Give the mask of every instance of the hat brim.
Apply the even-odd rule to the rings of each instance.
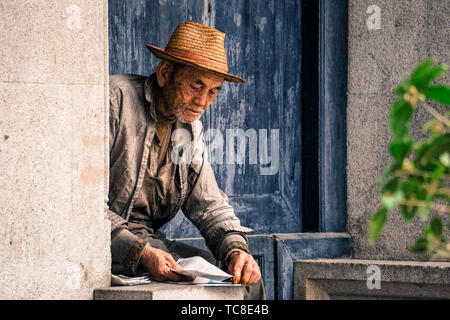
[[[152,45],[146,44],[146,47],[150,50],[152,54],[161,59],[176,63],[178,63],[186,65],[200,69],[209,72],[222,76],[225,80],[230,82],[241,83],[245,82],[245,80],[237,76],[226,73],[219,72],[215,70],[209,69],[203,66],[201,66],[193,62],[181,58],[173,55],[158,47]]]

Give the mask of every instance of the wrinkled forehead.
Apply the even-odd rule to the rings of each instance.
[[[187,80],[193,82],[201,82],[211,88],[221,87],[224,81],[224,77],[216,74],[212,72],[205,71],[200,69],[184,65],[176,65],[174,72],[174,80],[177,81]]]

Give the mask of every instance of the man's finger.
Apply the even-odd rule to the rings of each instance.
[[[171,271],[172,267],[167,264],[161,269],[161,274],[163,278],[163,281],[170,281],[177,282],[182,280],[181,276]]]
[[[233,283],[236,284],[240,283],[241,274],[241,270],[238,264],[237,263],[233,263],[235,264],[231,265],[231,273],[233,277]]]
[[[169,262],[169,265],[171,269],[178,270],[183,270],[183,269],[178,263],[173,260],[171,261],[173,262]]]
[[[232,281],[236,284],[240,283],[241,281],[242,267],[243,267],[241,262],[238,260],[233,266],[232,271],[233,269],[232,273],[234,281]]]
[[[252,275],[253,270],[253,266],[251,264],[247,263],[244,267],[242,271],[242,276],[241,281],[242,285],[246,286],[250,280],[250,279]]]
[[[178,282],[182,280],[181,276],[169,270],[166,274],[165,276],[169,281]]]
[[[257,269],[253,269],[253,272],[250,279],[248,283],[250,284],[248,285],[252,285],[256,283],[261,277],[260,271]]]

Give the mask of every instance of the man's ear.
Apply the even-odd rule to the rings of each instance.
[[[157,82],[159,86],[160,87],[164,87],[167,82],[169,81],[173,68],[173,64],[168,61],[164,60],[162,60],[159,64],[157,68],[156,74]]]

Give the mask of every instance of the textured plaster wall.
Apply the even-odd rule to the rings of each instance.
[[[0,4],[0,257],[0,299],[89,299],[93,297],[93,289],[109,284],[110,271],[109,240],[110,225],[104,213],[108,158],[106,137],[108,72],[107,1],[81,0],[2,0]]]
[[[347,155],[348,229],[352,237],[355,258],[366,259],[409,260],[422,260],[424,256],[410,253],[407,249],[422,232],[423,224],[417,216],[411,225],[405,225],[398,213],[390,216],[384,233],[374,247],[368,245],[367,236],[368,220],[378,208],[380,191],[375,184],[376,179],[388,165],[391,160],[388,150],[390,139],[388,120],[390,107],[395,100],[395,95],[391,92],[404,74],[410,73],[415,65],[428,57],[435,57],[437,62],[450,64],[450,8],[448,0],[349,0],[349,53],[348,76],[347,137]],[[379,30],[368,30],[366,21],[370,15],[365,12],[370,5],[377,5],[381,10],[381,22]],[[414,119],[412,133],[415,138],[420,137],[422,125],[430,118],[426,112],[419,112]],[[450,83],[450,73],[446,75],[440,82]]]

